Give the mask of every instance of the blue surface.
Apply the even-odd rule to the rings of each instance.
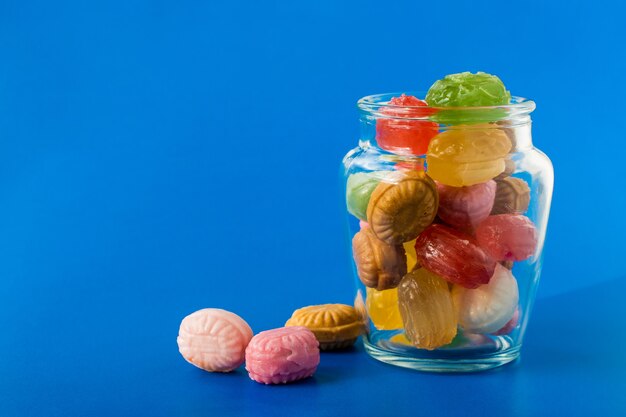
[[[626,150],[622,122],[626,109],[623,9],[616,3],[540,2],[436,5],[411,2],[232,2],[156,1],[46,2],[0,1],[0,400],[0,416],[180,416],[240,414],[269,415],[393,414],[434,415],[625,415],[624,304],[621,295],[626,289],[622,237],[626,232],[623,158]],[[256,385],[241,370],[233,375],[209,375],[191,367],[178,356],[175,339],[181,317],[201,307],[225,307],[245,317],[256,331],[282,325],[294,308],[309,304],[353,301],[353,290],[346,250],[337,175],[340,158],[357,143],[358,128],[355,101],[366,94],[403,90],[423,90],[445,73],[482,70],[500,75],[513,94],[530,97],[539,105],[533,117],[535,143],[553,159],[556,175],[555,194],[546,247],[543,279],[520,363],[490,373],[460,376],[420,374],[374,362],[361,351],[325,355],[316,378],[294,386],[273,388]]]

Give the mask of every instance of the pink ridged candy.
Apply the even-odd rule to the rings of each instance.
[[[228,372],[233,370],[243,363],[245,356],[245,349],[253,335],[251,328],[244,320],[235,314],[222,309],[207,308],[195,312],[184,318],[180,326],[177,341],[181,355],[190,363],[209,372]]]
[[[493,208],[496,190],[496,182],[492,180],[486,182],[464,187],[453,187],[438,183],[437,187],[439,195],[439,203],[438,214],[440,218],[448,224],[461,230],[464,230],[476,227],[481,222],[488,217]]]
[[[313,375],[320,361],[319,344],[314,334],[307,327],[297,326],[274,329],[262,332],[254,336],[248,346],[245,353],[246,365],[250,378],[257,382],[265,384],[281,384],[291,382],[309,377]]]
[[[502,214],[500,215],[493,215],[484,220],[476,229],[476,237],[480,246],[488,252],[490,256],[499,261],[521,261],[530,257],[536,249],[538,236],[536,228],[530,219],[526,216],[514,214]]]

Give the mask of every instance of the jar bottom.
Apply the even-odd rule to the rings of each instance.
[[[485,337],[483,343],[457,346],[430,351],[415,348],[415,347],[389,341],[389,336],[381,337],[381,333],[388,332],[378,332],[376,336],[366,335],[362,337],[365,350],[371,357],[382,362],[401,367],[427,372],[450,373],[459,373],[483,371],[501,366],[516,360],[520,354],[521,345],[514,345],[509,337],[503,336],[497,336]]]

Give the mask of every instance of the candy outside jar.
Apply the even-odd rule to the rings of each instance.
[[[506,104],[444,107],[430,106],[418,98],[429,97],[422,93],[368,95],[358,101],[361,129],[359,144],[344,157],[342,168],[346,212],[348,216],[348,238],[357,288],[357,304],[364,306],[368,332],[363,338],[366,351],[374,358],[395,365],[424,371],[447,372],[469,372],[497,367],[515,360],[519,355],[539,280],[553,185],[553,170],[550,160],[532,144],[530,115],[536,103],[520,97],[506,97]]]

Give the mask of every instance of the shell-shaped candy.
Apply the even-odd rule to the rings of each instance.
[[[496,181],[497,185],[495,199],[491,214],[503,214],[516,213],[520,214],[525,212],[528,208],[530,200],[530,189],[527,183],[523,179],[512,177],[508,177]]]
[[[494,178],[502,173],[506,167],[505,157],[511,149],[511,142],[504,132],[488,124],[469,126],[459,126],[441,133],[434,138],[430,143],[427,155],[428,174],[434,179],[446,185],[457,187],[473,185],[487,181]]]
[[[367,288],[366,307],[369,317],[376,328],[380,330],[393,330],[402,328],[403,324],[398,303],[398,292],[397,288],[380,291],[371,288]]]
[[[406,272],[407,264],[406,256],[402,245],[390,245],[376,238],[371,230],[371,227],[366,227],[355,234],[352,243],[353,255],[357,269],[358,276],[365,286],[383,290],[396,287]]]
[[[244,320],[235,314],[225,310],[212,308],[207,308],[195,312],[184,318],[180,326],[177,341],[181,355],[190,363],[202,369],[212,372],[228,372],[233,370],[244,362],[245,350],[253,335],[251,328]]]
[[[465,331],[484,334],[498,331],[512,318],[517,307],[519,296],[517,281],[509,270],[498,264],[493,276],[488,283],[472,290],[459,285],[454,285],[452,291],[452,297],[459,324]]]
[[[479,223],[489,216],[493,206],[496,189],[496,182],[491,180],[486,182],[470,186],[462,187],[453,187],[442,184],[437,184],[439,195],[439,203],[438,216],[449,225],[462,230],[475,228]]]
[[[386,177],[384,181],[378,184],[370,198],[367,210],[367,220],[375,236],[379,239],[389,244],[399,244],[415,239],[435,218],[438,206],[438,196],[435,183],[423,171],[396,171]]]
[[[435,349],[451,342],[457,333],[457,320],[448,284],[445,280],[423,268],[421,268],[409,273],[403,278],[398,288],[399,306],[404,325],[406,335],[416,347],[429,350]]]
[[[530,257],[534,252],[537,246],[538,237],[536,228],[530,219],[526,216],[513,214],[491,215],[481,223],[476,230],[476,238],[481,247],[493,258],[499,261],[521,261]]]
[[[321,351],[340,349],[352,346],[358,337],[363,333],[364,329],[363,323],[354,307],[343,304],[325,304],[304,307],[294,311],[290,319],[286,322],[286,326],[304,326],[313,332],[319,343]]]
[[[490,124],[482,124],[478,125],[464,126],[460,125],[439,134],[431,141],[428,149],[427,162],[429,157],[434,157],[448,162],[465,163],[471,163],[487,161],[491,161],[502,158],[508,154],[511,148],[511,142],[506,133]]]
[[[320,357],[318,342],[313,333],[305,327],[295,326],[293,327],[284,327],[261,332],[253,337],[245,351],[246,368],[251,379],[257,382],[265,384],[281,384],[296,381],[313,375],[319,365]]]
[[[472,236],[443,225],[435,224],[428,227],[416,240],[416,253],[419,261],[423,267],[452,283],[460,284],[468,288],[474,288],[487,283],[493,274],[496,263],[478,244]]]

